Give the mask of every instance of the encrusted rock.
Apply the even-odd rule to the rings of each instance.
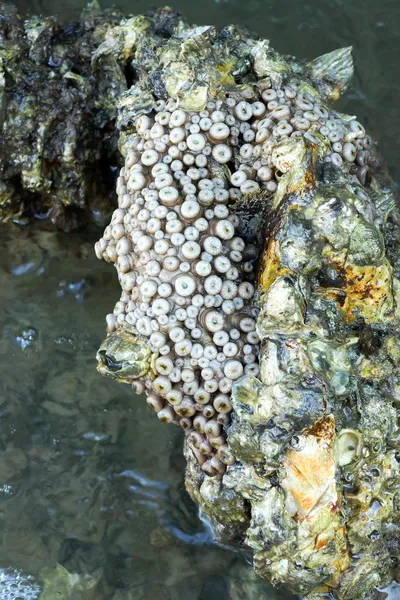
[[[120,148],[126,160],[117,184],[119,205],[96,248],[97,255],[115,264],[123,293],[107,320],[108,336],[98,354],[100,372],[131,383],[136,393],[146,392],[147,401],[162,421],[179,424],[185,430],[186,488],[211,521],[216,538],[223,543],[252,548],[256,573],[295,592],[356,600],[393,577],[398,559],[392,540],[399,535],[398,488],[400,481],[397,420],[399,345],[397,208],[391,186],[373,142],[355,117],[336,112],[329,104],[348,86],[353,71],[350,48],[341,49],[305,64],[277,54],[265,40],[256,40],[241,29],[174,25],[162,44],[142,34],[152,28],[152,19],[133,26],[135,44],[130,50],[137,64],[145,64],[136,83],[119,101]]]

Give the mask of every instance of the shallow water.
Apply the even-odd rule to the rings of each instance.
[[[0,567],[10,571],[0,571],[0,599],[37,598],[45,580],[48,584],[42,600],[64,600],[68,587],[75,586],[74,600],[269,600],[293,598],[287,594],[279,594],[263,582],[255,582],[243,558],[213,545],[206,525],[199,518],[184,489],[180,431],[160,424],[142,400],[133,397],[128,387],[104,379],[96,373],[94,356],[104,334],[104,318],[119,296],[117,279],[111,266],[96,260],[92,249],[96,234],[57,234],[6,226],[0,228],[0,287],[2,301],[0,315],[0,354],[2,366],[0,389]],[[278,50],[309,58],[342,45],[354,44],[356,68],[355,85],[341,104],[343,110],[356,114],[378,140],[395,179],[400,180],[398,144],[400,125],[398,64],[400,45],[400,3],[394,0],[310,1],[239,0],[187,2],[177,0],[173,5],[195,23],[241,23],[267,37]],[[19,0],[17,4],[22,10],[51,15],[55,9],[62,18],[76,17],[85,3],[81,0]],[[128,12],[141,12],[148,7],[147,1],[124,2],[119,5]],[[391,600],[400,599],[400,587],[392,586]],[[68,573],[79,574],[74,580],[68,579]]]

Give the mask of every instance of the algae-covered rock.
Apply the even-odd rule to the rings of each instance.
[[[341,49],[307,63],[282,55],[240,28],[191,27],[180,19],[173,24],[173,35],[161,44],[147,34],[152,28],[146,20],[130,50],[135,64],[145,63],[147,69],[119,101],[120,148],[126,160],[117,184],[119,206],[95,249],[99,257],[115,264],[122,287],[121,297],[107,318],[108,335],[99,355],[99,371],[120,381],[130,381],[135,392],[143,393],[161,421],[178,424],[185,430],[186,487],[212,525],[216,540],[224,544],[252,550],[255,573],[304,596],[359,600],[395,576],[399,558],[393,542],[400,534],[398,491],[400,476],[397,409],[399,400],[399,246],[393,233],[400,219],[390,179],[382,165],[375,145],[355,117],[336,112],[329,103],[348,87],[353,68],[350,48]],[[122,362],[115,361],[115,347],[124,349]],[[147,371],[141,362],[147,348]]]
[[[109,27],[121,20],[121,14],[116,11],[97,11],[94,3],[83,14],[80,22],[66,26],[51,18],[32,17],[26,20],[9,4],[0,2],[0,222],[12,219],[26,220],[35,217],[52,225],[68,230],[88,221],[102,223],[112,209],[113,201],[114,172],[118,165],[117,138],[113,124],[115,119],[115,103],[108,103],[102,92],[111,85],[119,96],[127,86],[123,60],[115,63],[113,70],[95,70],[91,63],[92,54],[103,40]]]

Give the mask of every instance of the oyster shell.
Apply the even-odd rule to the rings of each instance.
[[[143,340],[132,335],[125,330],[117,335],[112,334],[104,340],[97,353],[98,367],[98,371],[103,375],[128,383],[135,379],[142,377],[148,373],[150,368],[151,351]]]
[[[108,28],[120,22],[122,15],[117,10],[100,11],[95,1],[83,12],[80,23],[67,27],[53,18],[32,17],[24,19],[11,4],[0,1],[0,222],[17,219],[24,223],[35,218],[48,225],[68,231],[88,222],[102,224],[109,216],[114,199],[113,184],[113,172],[118,165],[117,137],[110,126],[115,118],[115,100],[127,86],[123,68],[116,62],[106,70],[95,71],[91,64],[91,56],[105,36]],[[115,96],[111,98],[102,92],[113,88]]]

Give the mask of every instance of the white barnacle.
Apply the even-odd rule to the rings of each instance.
[[[253,193],[258,191],[260,187],[258,182],[257,182],[253,180],[246,180],[240,187],[240,191],[244,194]]]
[[[243,367],[242,363],[238,360],[233,360],[233,359],[227,361],[224,366],[224,375],[230,379],[235,380],[239,378],[243,373]]]
[[[171,423],[175,420],[175,415],[173,410],[171,406],[166,406],[158,412],[157,415],[160,421],[166,423]]]
[[[185,336],[185,332],[184,331],[181,327],[177,326],[170,329],[169,334],[170,339],[175,343],[184,340]]]
[[[164,332],[156,331],[152,333],[151,333],[149,341],[152,345],[154,348],[158,349],[165,345],[167,338]]]
[[[232,185],[236,187],[240,187],[247,179],[247,174],[246,172],[242,170],[238,170],[238,171],[233,172],[230,178]]]
[[[181,233],[179,232],[175,232],[171,234],[171,242],[174,247],[179,248],[185,244],[185,236]]]
[[[139,134],[143,134],[148,130],[150,129],[153,123],[152,119],[146,115],[141,115],[136,121],[136,128]]]
[[[185,139],[185,129],[182,127],[174,127],[174,128],[170,130],[169,138],[171,143],[176,146],[177,145]],[[177,158],[177,153],[180,157],[181,151],[177,148],[178,152],[176,153],[175,151],[175,158]],[[171,148],[169,148],[169,153],[172,157],[171,151]]]
[[[232,157],[232,151],[231,147],[226,144],[221,143],[216,145],[215,145],[212,150],[212,155],[215,160],[220,164],[224,164],[230,161]]]
[[[166,206],[174,206],[177,202],[179,199],[179,194],[176,188],[171,186],[167,186],[160,189],[159,196],[161,203],[165,205]]]
[[[222,243],[220,239],[214,236],[209,236],[204,240],[203,245],[204,251],[211,255],[212,256],[217,256],[221,253],[222,249]]]
[[[169,125],[172,127],[179,127],[183,126],[186,122],[187,121],[187,117],[186,113],[182,110],[178,109],[173,111],[170,115],[169,120]]]
[[[157,293],[158,286],[156,281],[151,279],[148,279],[141,284],[140,289],[141,294],[145,297],[149,297],[149,298],[153,296]]]
[[[192,347],[192,342],[188,339],[184,339],[180,341],[175,343],[174,348],[176,355],[181,357],[190,355],[190,354]]]
[[[154,379],[153,383],[153,387],[154,391],[161,395],[163,397],[165,397],[168,392],[172,389],[172,385],[169,377],[163,375],[159,375]]]
[[[152,304],[152,308],[155,316],[166,315],[169,313],[170,309],[170,304],[168,300],[164,298],[156,298]]]
[[[206,313],[204,319],[204,327],[210,332],[214,333],[223,329],[224,325],[224,320],[223,315],[219,312],[210,308]]]
[[[243,282],[239,284],[238,290],[240,297],[244,299],[244,300],[248,300],[252,298],[254,294],[255,290],[254,286],[249,282]]]
[[[170,173],[163,171],[165,172],[161,172],[156,175],[154,180],[154,184],[157,190],[160,190],[166,187],[174,185],[173,184],[173,178]]]
[[[344,159],[349,162],[353,162],[355,160],[357,151],[355,146],[354,144],[350,142],[346,142],[343,146],[343,151],[342,151]]]
[[[253,116],[253,112],[251,104],[245,101],[240,101],[235,107],[233,112],[234,112],[235,117],[242,121],[247,121]]]
[[[190,261],[194,260],[200,256],[201,252],[201,245],[194,241],[186,241],[182,246],[181,251],[182,255],[186,260]]]
[[[196,289],[196,281],[192,275],[188,274],[181,274],[183,275],[178,275],[174,281],[174,286],[176,291],[178,295],[185,297],[191,296]]]
[[[146,184],[146,178],[144,174],[139,171],[135,171],[130,174],[127,184],[128,188],[132,191],[138,191],[144,188]]]
[[[186,199],[180,207],[180,211],[183,218],[188,221],[193,221],[199,217],[201,213],[201,208],[199,204],[196,200],[190,200]]]
[[[141,162],[146,166],[151,166],[157,163],[159,159],[159,155],[155,150],[149,149],[142,153],[141,158]]]
[[[155,364],[155,368],[156,370],[159,374],[167,376],[168,375],[172,372],[173,368],[173,363],[172,359],[166,356],[162,357],[160,357],[156,359]],[[167,392],[170,393],[172,392]]]
[[[238,291],[238,287],[233,281],[225,280],[221,288],[221,295],[223,300],[233,300],[237,295]]]
[[[181,402],[183,398],[183,391],[178,388],[173,387],[166,395],[166,398],[170,404],[175,405],[179,405]]]
[[[221,290],[222,286],[222,278],[216,275],[210,275],[205,279],[204,284],[204,288],[208,295],[209,294],[214,295],[218,294]]]
[[[209,134],[213,140],[218,141],[223,141],[227,139],[229,137],[230,133],[230,129],[226,123],[222,122],[218,122],[216,123],[215,123],[210,127]]]
[[[205,147],[206,143],[206,139],[204,135],[200,133],[191,133],[187,138],[187,146],[191,151],[196,152],[201,152]]]
[[[162,398],[156,394],[148,394],[146,400],[147,404],[157,413],[159,413],[164,407],[164,402]]]

